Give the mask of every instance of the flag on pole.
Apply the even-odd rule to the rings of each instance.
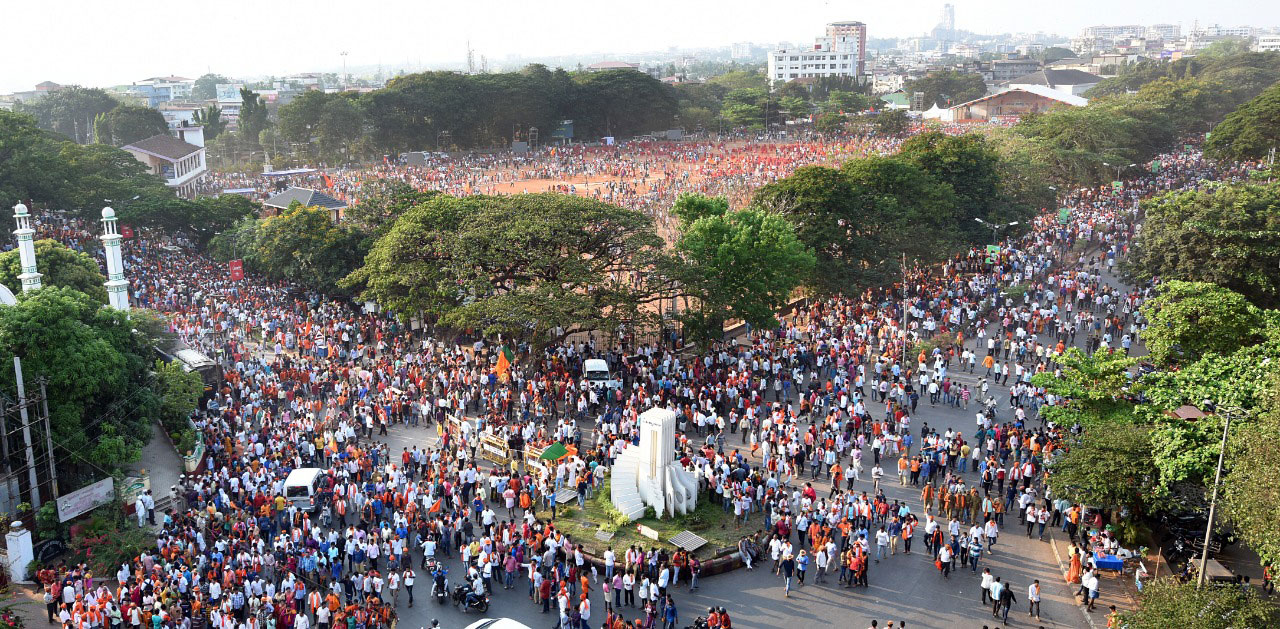
[[[434,503],[429,510],[430,513],[436,513],[440,512],[442,505],[442,499],[437,499]]]
[[[504,381],[508,378],[512,360],[514,356],[513,352],[504,345],[499,348],[496,369],[499,378]]]

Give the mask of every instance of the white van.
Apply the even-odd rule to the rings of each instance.
[[[601,390],[609,390],[616,389],[621,387],[621,382],[612,376],[607,362],[602,359],[585,359],[583,369],[585,378],[592,387]]]
[[[305,511],[314,511],[319,505],[317,501],[317,495],[320,489],[320,480],[323,474],[323,470],[319,468],[299,468],[291,471],[285,481],[284,496],[289,502],[298,508]]]

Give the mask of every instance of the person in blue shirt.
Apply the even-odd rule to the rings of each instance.
[[[678,621],[678,612],[676,606],[672,597],[668,595],[665,600],[665,607],[663,611],[664,625],[664,629],[675,629]]]

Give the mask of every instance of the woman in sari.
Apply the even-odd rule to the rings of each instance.
[[[1080,583],[1082,568],[1080,555],[1076,547],[1072,545],[1070,553],[1070,566],[1066,578],[1067,583]]]

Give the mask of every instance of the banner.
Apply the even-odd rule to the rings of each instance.
[[[126,225],[121,225],[121,236],[125,239],[130,239],[134,237],[134,232],[131,227]]]
[[[99,506],[111,502],[114,495],[114,478],[107,478],[58,498],[56,502],[57,510],[60,522],[66,522],[79,516]]]
[[[230,260],[229,264],[230,278],[234,281],[244,280],[243,263],[242,259]]]

